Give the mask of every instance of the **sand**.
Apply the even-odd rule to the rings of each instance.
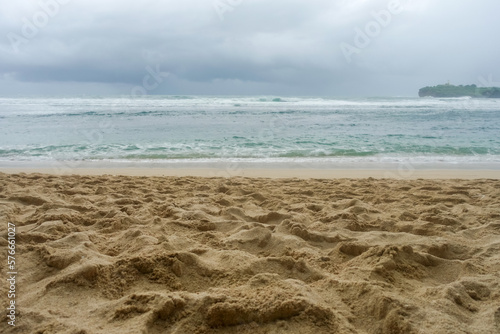
[[[9,173],[42,173],[56,175],[67,175],[71,174],[86,175],[104,175],[145,176],[173,176],[180,177],[189,176],[212,177],[222,177],[226,178],[233,177],[298,178],[302,179],[317,178],[385,178],[406,180],[422,178],[429,179],[500,179],[500,169],[412,169],[399,168],[348,169],[276,168],[187,168],[131,167],[121,168],[101,166],[97,167],[60,168],[20,167],[4,167],[0,166],[0,172]]]
[[[340,333],[500,333],[500,179],[413,179],[409,180],[362,178],[342,179],[161,177],[86,175],[0,174],[0,267],[2,278],[6,276],[7,222],[17,224],[17,254],[16,327],[8,326],[5,310],[0,326],[1,333]],[[3,278],[0,290],[1,308],[6,309],[8,287]]]

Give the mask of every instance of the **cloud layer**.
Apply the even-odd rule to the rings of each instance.
[[[148,94],[260,94],[353,96],[414,95],[421,86],[440,83],[449,80],[456,84],[481,83],[479,77],[500,81],[500,74],[497,64],[500,54],[500,46],[495,35],[500,26],[497,14],[500,10],[500,2],[493,0],[468,1],[392,0],[329,0],[221,0],[149,1],[111,0],[105,2],[92,0],[41,0],[37,2],[16,2],[1,0],[2,12],[0,16],[0,88],[4,94],[128,93],[146,84]],[[164,72],[157,81],[151,70]]]

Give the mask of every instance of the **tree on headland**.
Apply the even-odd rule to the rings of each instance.
[[[419,97],[463,97],[467,96],[479,98],[500,98],[500,88],[496,87],[478,87],[474,84],[470,85],[461,85],[457,86],[448,83],[440,85],[423,87],[419,91]]]

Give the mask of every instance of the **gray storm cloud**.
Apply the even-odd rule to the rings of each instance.
[[[43,0],[31,2],[16,2],[0,0],[2,10],[0,16],[0,94],[75,93],[128,93],[135,87],[148,84],[147,94],[286,94],[345,96],[405,95],[414,96],[421,86],[449,81],[460,84],[500,81],[500,72],[496,63],[500,53],[500,47],[494,36],[500,25],[496,16],[500,9],[500,2],[493,0],[463,1],[439,0],[354,0],[350,1],[296,0],[224,0],[148,1],[110,0],[105,2],[76,0]],[[155,82],[151,69],[164,74]]]

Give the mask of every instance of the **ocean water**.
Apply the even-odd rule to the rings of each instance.
[[[379,166],[386,164],[411,164],[418,167],[455,166],[459,168],[479,167],[500,169],[500,99],[379,98],[336,99],[332,98],[256,96],[235,97],[213,96],[147,96],[140,98],[113,97],[35,98],[0,98],[0,165],[16,163],[34,164],[66,163],[75,165],[79,162],[156,165],[182,164],[207,165],[239,162],[261,166],[289,166],[331,168]]]

